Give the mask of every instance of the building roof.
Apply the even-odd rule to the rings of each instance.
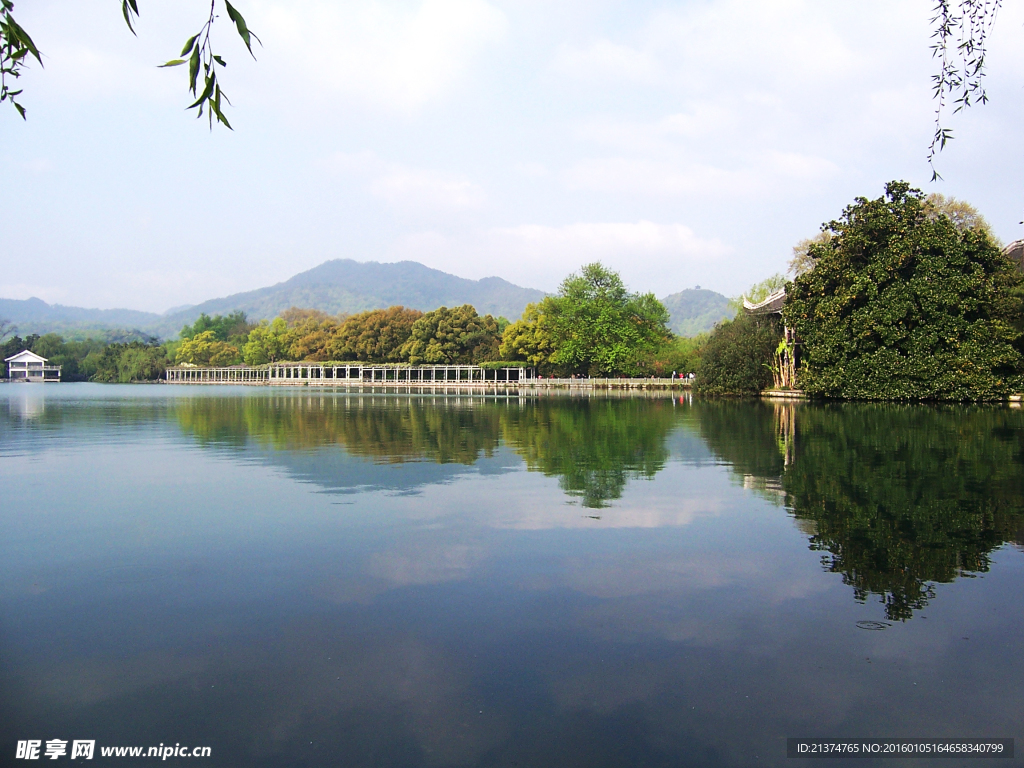
[[[786,297],[786,292],[784,287],[757,303],[752,303],[744,299],[743,302],[744,309],[751,314],[770,314],[781,313]]]
[[[47,359],[35,354],[28,350],[24,350],[4,360],[8,363],[13,362],[32,362],[45,363]]]
[[[1015,263],[1020,271],[1024,271],[1024,240],[1017,240],[1009,244],[1003,251],[1003,255]]]

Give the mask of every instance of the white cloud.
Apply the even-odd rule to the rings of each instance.
[[[556,72],[575,78],[597,78],[603,80],[614,80],[652,82],[661,75],[660,67],[651,53],[601,39],[593,42],[585,49],[564,45],[558,50],[553,65]]]
[[[485,46],[501,38],[507,24],[503,13],[483,0],[423,0],[412,5],[364,0],[344,3],[305,2],[300,5],[273,3],[264,8],[260,23],[273,32],[282,48],[281,58],[291,62],[288,71],[303,70],[317,85],[356,95],[368,101],[403,110],[416,108],[440,95],[465,75],[472,60]]]
[[[374,179],[370,186],[372,194],[394,205],[422,209],[438,208],[452,210],[480,208],[485,195],[480,187],[464,177],[395,165]]]
[[[817,182],[833,176],[840,169],[829,160],[797,153],[769,150],[762,156],[739,162],[735,168],[725,168],[698,162],[665,158],[655,159],[638,159],[619,157],[598,158],[581,160],[563,173],[563,181],[569,189],[619,194],[626,193],[642,195],[698,195],[755,196],[794,185]]]
[[[369,193],[396,208],[413,212],[447,212],[477,209],[484,205],[485,193],[479,185],[462,175],[428,169],[411,167],[398,163],[384,161],[368,150],[355,153],[336,152],[329,157],[324,165],[330,169],[343,174],[350,179],[362,177]]]

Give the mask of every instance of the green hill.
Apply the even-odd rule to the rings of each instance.
[[[175,338],[183,326],[191,323],[202,313],[213,315],[242,310],[253,320],[270,319],[292,306],[318,309],[332,314],[353,313],[396,305],[427,311],[443,306],[473,305],[480,313],[517,319],[527,304],[541,300],[545,294],[539,290],[519,287],[495,276],[471,281],[410,261],[392,263],[362,262],[340,259],[326,262],[276,285],[207,301],[197,305],[175,309],[163,314],[117,309],[103,310],[51,305],[37,298],[25,300],[0,299],[0,318],[12,321],[20,334],[56,332],[68,337],[105,337],[112,333],[117,337],[152,334],[165,338]]]
[[[212,315],[242,310],[252,319],[270,319],[292,306],[318,309],[334,315],[340,312],[353,313],[396,305],[427,311],[443,306],[473,305],[480,313],[517,319],[527,304],[543,299],[544,291],[519,287],[495,276],[471,281],[410,261],[393,263],[357,262],[347,258],[327,262],[276,285],[205,302],[163,317],[157,328],[162,336],[174,336],[182,326],[193,321],[201,313]]]
[[[689,337],[712,330],[715,324],[724,319],[732,319],[737,311],[729,305],[730,300],[722,294],[706,289],[695,288],[684,290],[666,297],[661,300],[670,314],[670,327],[677,335]]]

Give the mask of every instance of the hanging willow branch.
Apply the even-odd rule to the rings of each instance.
[[[934,58],[940,60],[939,72],[932,76],[935,105],[935,131],[929,149],[927,159],[932,171],[932,180],[942,179],[934,165],[937,155],[953,137],[952,130],[943,126],[943,111],[951,105],[955,114],[977,103],[986,103],[988,99],[983,82],[988,38],[1003,0],[960,0],[954,9],[951,0],[937,0],[931,22],[934,29],[932,37],[935,42],[930,46]]]
[[[178,59],[174,59],[158,66],[171,67],[189,64],[188,88],[194,100],[187,109],[198,108],[198,118],[206,108],[211,130],[215,121],[231,129],[230,124],[223,113],[222,104],[229,103],[227,96],[221,89],[217,69],[226,67],[226,61],[212,49],[211,30],[217,18],[217,0],[211,0],[208,18],[197,33],[189,38]],[[9,101],[24,120],[27,111],[16,99],[23,91],[13,89],[13,82],[19,78],[30,54],[42,66],[41,55],[31,38],[13,18],[14,0],[0,0],[0,102]],[[231,21],[250,54],[255,58],[251,46],[252,40],[261,41],[248,27],[243,17],[228,0],[221,0]],[[138,0],[121,0],[123,18],[134,36],[139,16]]]

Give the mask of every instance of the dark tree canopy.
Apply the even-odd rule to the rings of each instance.
[[[835,397],[877,399],[935,399],[970,400],[1000,397],[1020,389],[1022,368],[1021,334],[1017,329],[1022,304],[1015,291],[1022,278],[984,231],[974,228],[959,229],[947,216],[928,216],[921,193],[902,181],[887,184],[884,197],[874,200],[859,198],[826,228],[834,237],[808,248],[815,267],[794,280],[784,310],[786,321],[802,341],[800,386],[809,393]]]
[[[742,312],[733,320],[720,323],[711,334],[701,352],[696,374],[695,387],[698,392],[710,394],[755,394],[771,386],[773,379],[771,368],[771,360],[782,336],[782,330],[778,321],[774,316],[756,316]]]

